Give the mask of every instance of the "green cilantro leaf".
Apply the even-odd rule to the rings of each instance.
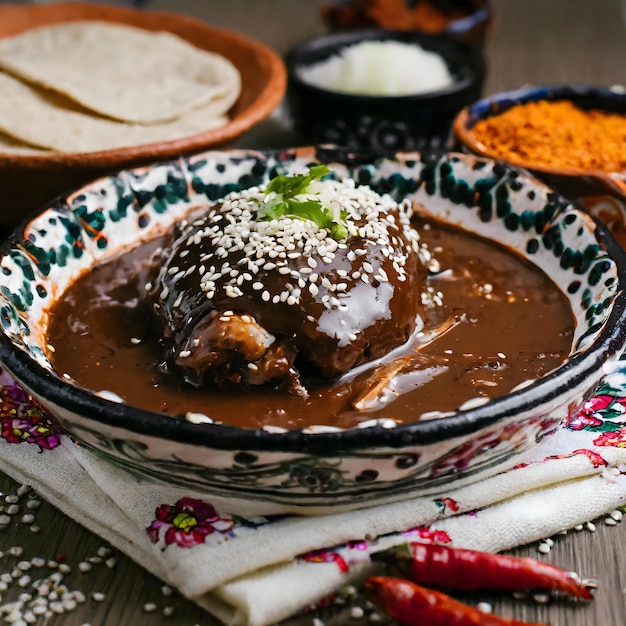
[[[279,175],[271,181],[266,190],[266,194],[273,192],[286,197],[293,197],[300,194],[305,193],[310,183],[316,180],[321,180],[324,176],[331,172],[327,166],[322,164],[310,168],[308,174],[291,176],[285,175]]]
[[[323,205],[322,201],[311,197],[311,193],[308,188],[311,182],[322,179],[331,170],[325,165],[318,165],[310,168],[307,174],[291,176],[283,175],[278,176],[271,181],[266,190],[266,196],[257,211],[257,219],[269,221],[285,216],[314,222],[319,228],[327,230],[332,237],[337,240],[347,239],[348,231],[345,222],[347,211],[341,211],[339,222],[334,221],[332,212],[329,208]],[[301,200],[297,197],[302,195],[306,195]]]

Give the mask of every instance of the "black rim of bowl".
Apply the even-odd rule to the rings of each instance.
[[[104,399],[53,374],[37,363],[25,352],[14,345],[4,332],[0,332],[0,364],[30,391],[41,398],[45,407],[47,402],[79,415],[93,422],[156,438],[225,450],[244,450],[314,453],[330,456],[359,451],[369,447],[397,449],[412,445],[429,445],[459,436],[469,435],[505,418],[521,414],[556,398],[573,386],[581,385],[589,377],[597,374],[608,359],[621,355],[626,343],[626,254],[606,227],[594,218],[596,238],[616,264],[619,287],[610,315],[596,340],[584,352],[576,354],[551,373],[527,386],[473,409],[457,411],[451,416],[399,424],[393,428],[377,426],[314,433],[296,430],[279,433],[220,424],[195,424],[167,415]],[[2,245],[0,257],[10,249],[12,241],[18,241],[32,217],[23,221]],[[336,158],[342,153],[347,163],[355,157],[351,151],[338,149],[332,152]],[[512,166],[504,165],[534,180],[530,174]],[[45,206],[51,207],[64,202],[63,197]]]
[[[352,102],[375,103],[385,99],[398,104],[423,101],[444,97],[469,89],[472,85],[483,82],[485,74],[485,61],[482,52],[475,46],[457,41],[444,35],[423,33],[416,31],[404,31],[381,29],[369,29],[334,33],[310,39],[296,46],[286,54],[285,59],[288,76],[288,87],[309,90],[316,95],[345,98],[346,106]],[[350,93],[328,89],[315,85],[303,79],[300,72],[301,68],[327,59],[348,47],[364,41],[392,41],[417,44],[426,50],[439,53],[448,66],[455,80],[452,85],[444,89],[419,93],[393,96],[389,95],[382,96]]]

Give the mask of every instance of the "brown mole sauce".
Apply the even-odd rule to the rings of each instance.
[[[347,428],[377,416],[410,422],[427,413],[454,410],[473,397],[499,397],[526,380],[541,377],[563,362],[571,348],[574,320],[568,300],[543,273],[522,258],[500,246],[457,229],[420,220],[415,224],[444,271],[428,279],[431,286],[443,294],[443,306],[427,311],[425,332],[461,311],[463,320],[420,350],[420,358],[394,384],[399,394],[389,403],[374,410],[354,410],[354,400],[373,384],[388,364],[383,360],[358,377],[333,384],[306,384],[311,394],[306,398],[264,387],[225,389],[195,388],[158,369],[163,353],[151,332],[150,313],[145,296],[148,258],[161,241],[150,242],[88,272],[74,283],[50,312],[48,341],[55,349],[49,355],[56,371],[69,376],[83,387],[96,391],[111,390],[130,405],[179,417],[188,412],[202,413],[217,421],[251,429],[269,425],[295,429],[318,424]]]

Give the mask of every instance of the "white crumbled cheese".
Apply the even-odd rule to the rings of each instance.
[[[334,91],[361,95],[392,96],[419,94],[438,91],[451,87],[455,80],[443,58],[437,53],[425,50],[417,44],[391,41],[364,41],[345,48],[338,54],[307,67],[300,68],[299,75],[302,80],[317,87]]]

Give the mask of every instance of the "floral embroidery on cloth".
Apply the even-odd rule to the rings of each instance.
[[[163,542],[165,547],[174,544],[184,548],[188,548],[205,542],[207,536],[216,533],[233,536],[234,522],[232,517],[219,515],[214,506],[199,499],[186,497],[178,500],[175,505],[163,504],[157,507],[155,511],[155,519],[146,530],[153,543]]]
[[[173,544],[183,548],[188,548],[205,543],[207,538],[211,535],[234,537],[236,530],[245,528],[254,529],[272,522],[284,516],[273,516],[253,518],[246,518],[219,513],[213,505],[202,500],[189,497],[185,497],[178,500],[174,505],[162,504],[155,509],[155,518],[146,530],[153,544],[161,543],[164,549],[168,546]]]
[[[584,430],[600,434],[593,441],[594,446],[626,448],[626,399],[621,379],[616,378],[610,382],[605,382],[593,397],[586,401],[580,411],[565,423],[565,427],[572,430]]]
[[[593,432],[612,432],[622,430],[626,424],[626,397],[624,397],[624,390],[605,383],[600,388],[595,395],[587,400],[579,411],[565,422],[565,427],[571,430],[585,430]],[[595,445],[605,445],[600,443]]]
[[[400,533],[390,533],[379,537],[371,541],[367,540],[353,541],[339,546],[311,551],[300,556],[301,560],[312,563],[335,563],[342,573],[347,573],[352,565],[359,563],[368,558],[374,547],[378,549],[390,547],[409,541],[416,540],[429,543],[451,543],[452,539],[446,531],[432,529],[428,526],[419,526]]]
[[[1,427],[0,436],[9,443],[17,444],[22,443],[29,443],[38,445],[41,450],[49,450],[61,445],[61,435],[53,424],[50,414],[17,384],[0,385],[0,413]]]

